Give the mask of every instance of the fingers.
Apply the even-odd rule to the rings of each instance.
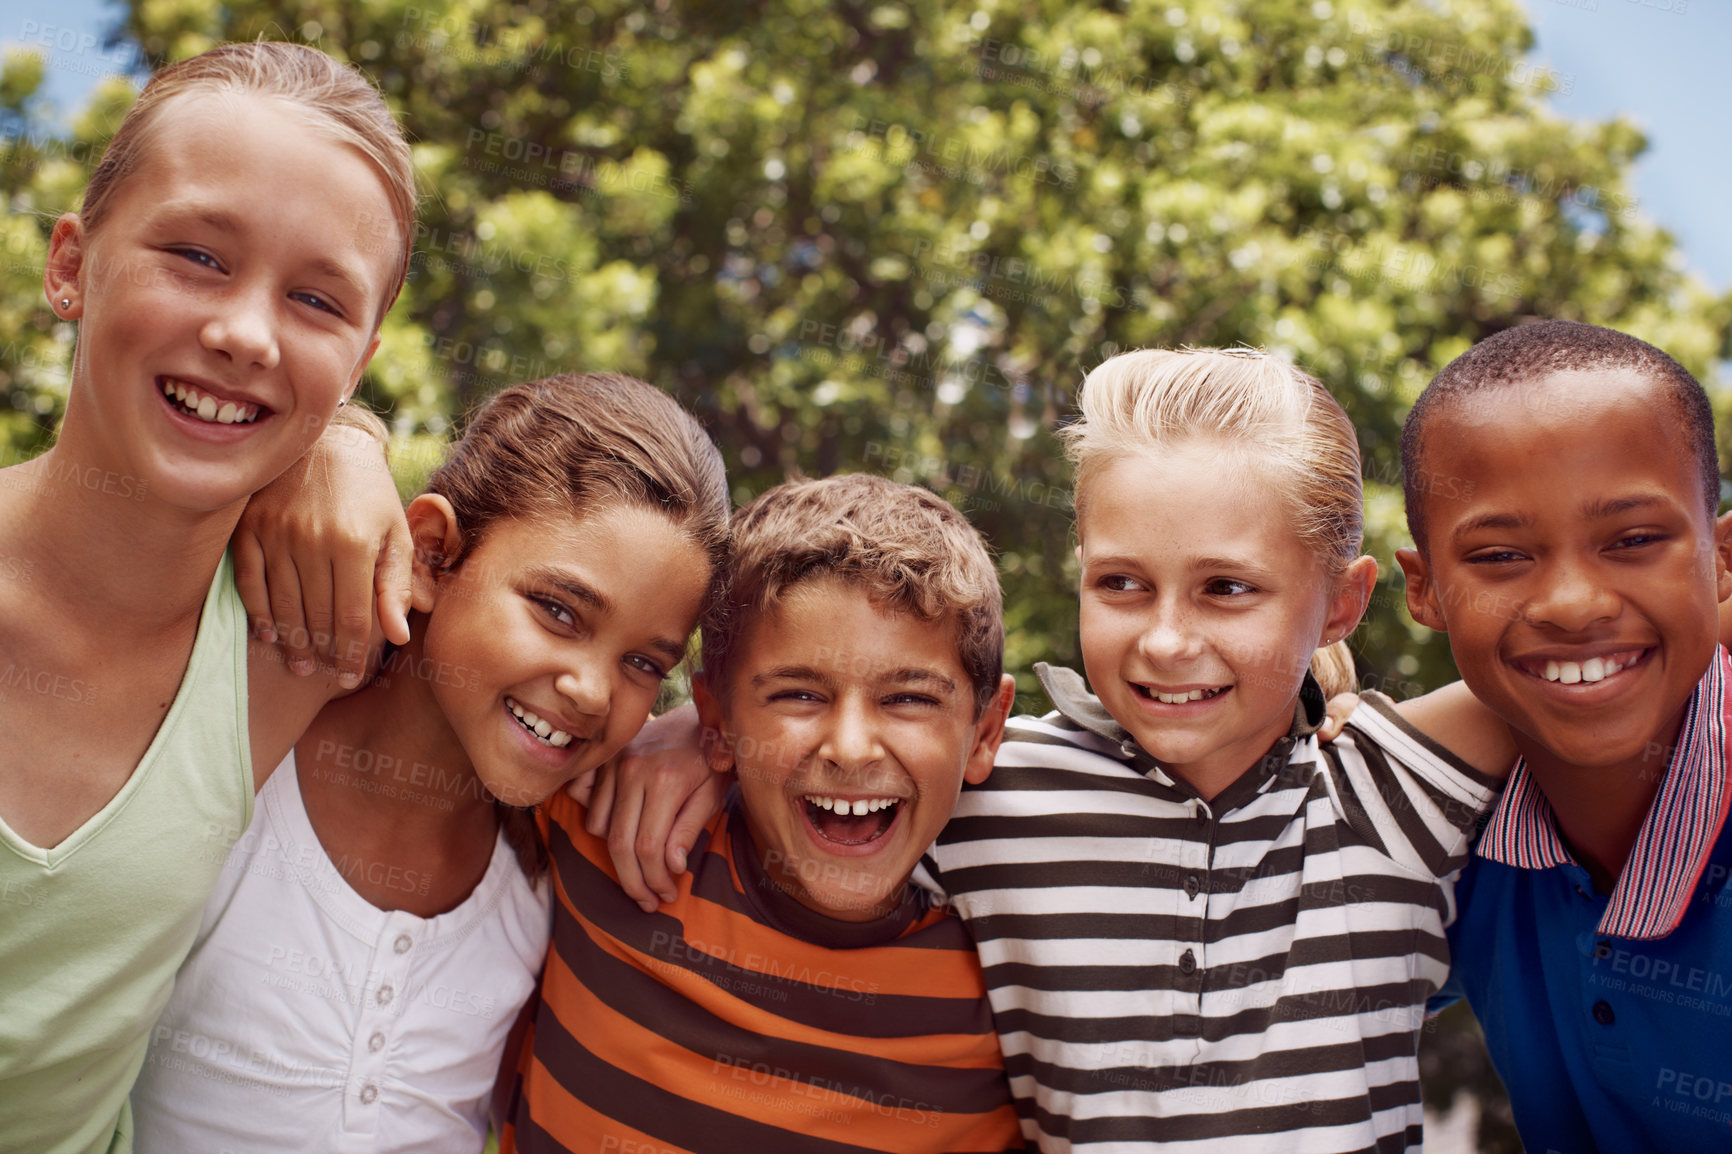
[[[640,792],[628,791],[615,797],[614,811],[609,825],[607,839],[609,854],[614,864],[622,889],[647,912],[653,912],[658,906],[658,896],[644,879],[636,850],[638,830],[642,814],[641,806],[644,795]]]
[[[303,610],[303,602],[299,573],[287,548],[280,548],[267,555],[267,580],[271,615],[278,641],[282,644],[289,669],[299,675],[308,675],[316,668]]]
[[[329,561],[296,566],[300,579],[300,594],[307,637],[304,651],[307,655],[306,668],[290,663],[297,674],[310,674],[316,667],[318,658],[324,655],[334,633],[334,566],[335,558]],[[291,649],[291,653],[297,655],[301,650]]]
[[[411,589],[413,558],[413,543],[406,520],[400,517],[388,532],[377,564],[376,583],[379,622],[386,638],[397,645],[407,644],[410,639],[408,616],[411,606]]]
[[[603,838],[607,835],[618,777],[616,765],[611,761],[593,771],[595,784],[590,794],[584,827],[593,836]]]
[[[669,875],[676,876],[687,871],[689,853],[709,821],[720,808],[734,779],[732,774],[712,774],[706,785],[692,794],[681,808],[671,827],[667,841],[665,859]]]
[[[597,774],[596,769],[591,769],[584,772],[565,785],[565,793],[581,806],[588,806]]]
[[[684,797],[675,796],[666,788],[651,791],[644,801],[632,847],[645,885],[664,902],[673,902],[677,896],[677,886],[668,868],[670,834],[676,819],[683,809]]]
[[[1361,701],[1356,694],[1348,693],[1335,696],[1327,702],[1326,717],[1317,730],[1318,741],[1322,744],[1330,743],[1340,735],[1348,719]]]
[[[348,689],[358,686],[365,671],[367,652],[373,626],[374,552],[371,546],[358,542],[354,546],[340,551],[333,560],[333,608],[334,626],[333,655],[341,687]]]
[[[257,537],[243,530],[237,533],[231,544],[235,581],[248,619],[256,639],[266,644],[274,643],[276,639],[269,589],[266,580],[266,564],[263,549]]]

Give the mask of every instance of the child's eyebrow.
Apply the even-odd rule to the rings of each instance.
[[[1529,528],[1533,525],[1533,517],[1524,513],[1493,512],[1479,515],[1456,525],[1451,536],[1457,539],[1483,529],[1496,529],[1509,530]]]
[[[753,675],[750,683],[756,687],[778,680],[813,681],[827,685],[830,684],[830,679],[816,668],[808,665],[785,665],[772,668]]]
[[[201,224],[214,229],[232,234],[241,231],[238,222],[232,215],[219,207],[171,203],[161,206],[156,219],[159,224],[173,225],[183,223]]]
[[[526,572],[526,582],[533,588],[542,588],[562,592],[591,610],[605,614],[611,613],[614,607],[610,601],[596,589],[571,574],[548,567],[535,567]]]
[[[313,260],[310,265],[313,271],[321,275],[341,282],[347,290],[365,299],[369,296],[370,291],[357,274],[345,265],[328,258],[321,257]]]
[[[676,664],[685,658],[686,654],[685,647],[680,641],[666,637],[661,637],[651,641],[649,647],[666,656]]]
[[[883,679],[888,683],[897,685],[920,684],[932,685],[941,692],[952,693],[956,688],[956,683],[947,676],[932,670],[915,667],[910,667],[892,671]]]
[[[1262,564],[1242,558],[1210,557],[1202,557],[1191,561],[1191,568],[1195,570],[1226,570],[1250,573],[1267,573],[1271,571]]]
[[[1660,496],[1654,495],[1638,495],[1626,497],[1595,501],[1583,506],[1582,515],[1589,519],[1598,519],[1620,515],[1634,511],[1652,508],[1665,508],[1673,503]]]

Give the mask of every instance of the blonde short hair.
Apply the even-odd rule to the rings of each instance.
[[[1360,453],[1353,425],[1319,380],[1259,349],[1206,349],[1130,351],[1110,358],[1086,376],[1079,398],[1082,418],[1059,432],[1076,470],[1076,505],[1080,516],[1086,506],[1091,479],[1104,463],[1197,438],[1236,443],[1254,451],[1279,480],[1277,489],[1288,504],[1294,529],[1334,579],[1362,552],[1363,502]],[[1351,690],[1351,658],[1344,648],[1311,666],[1329,693]]]

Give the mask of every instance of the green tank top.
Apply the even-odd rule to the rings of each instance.
[[[132,1130],[128,1096],[146,1053],[151,1030],[171,993],[175,973],[194,943],[203,910],[233,843],[250,820],[253,796],[248,733],[246,620],[226,554],[206,597],[189,663],[170,710],[130,779],[103,808],[52,850],[30,845],[0,821],[0,1153],[12,1154],[129,1154]],[[101,724],[101,700],[93,702],[92,724]],[[125,693],[125,686],[103,686],[101,693]]]

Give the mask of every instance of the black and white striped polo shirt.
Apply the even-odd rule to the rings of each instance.
[[[1166,772],[1115,723],[1073,670],[1036,667],[1057,712],[1012,720],[989,781],[967,790],[916,878],[947,893],[976,939],[1024,1133],[1047,1151],[1111,1152],[1159,1148],[1167,1154],[1314,1153],[1418,1148],[1423,1135],[1417,1052],[1425,1001],[1448,976],[1445,924],[1453,917],[1452,885],[1479,817],[1495,802],[1498,786],[1407,725],[1384,696],[1368,693],[1340,739],[1321,748],[1312,734],[1322,718],[1322,695],[1308,675],[1293,730],[1211,802]]]

